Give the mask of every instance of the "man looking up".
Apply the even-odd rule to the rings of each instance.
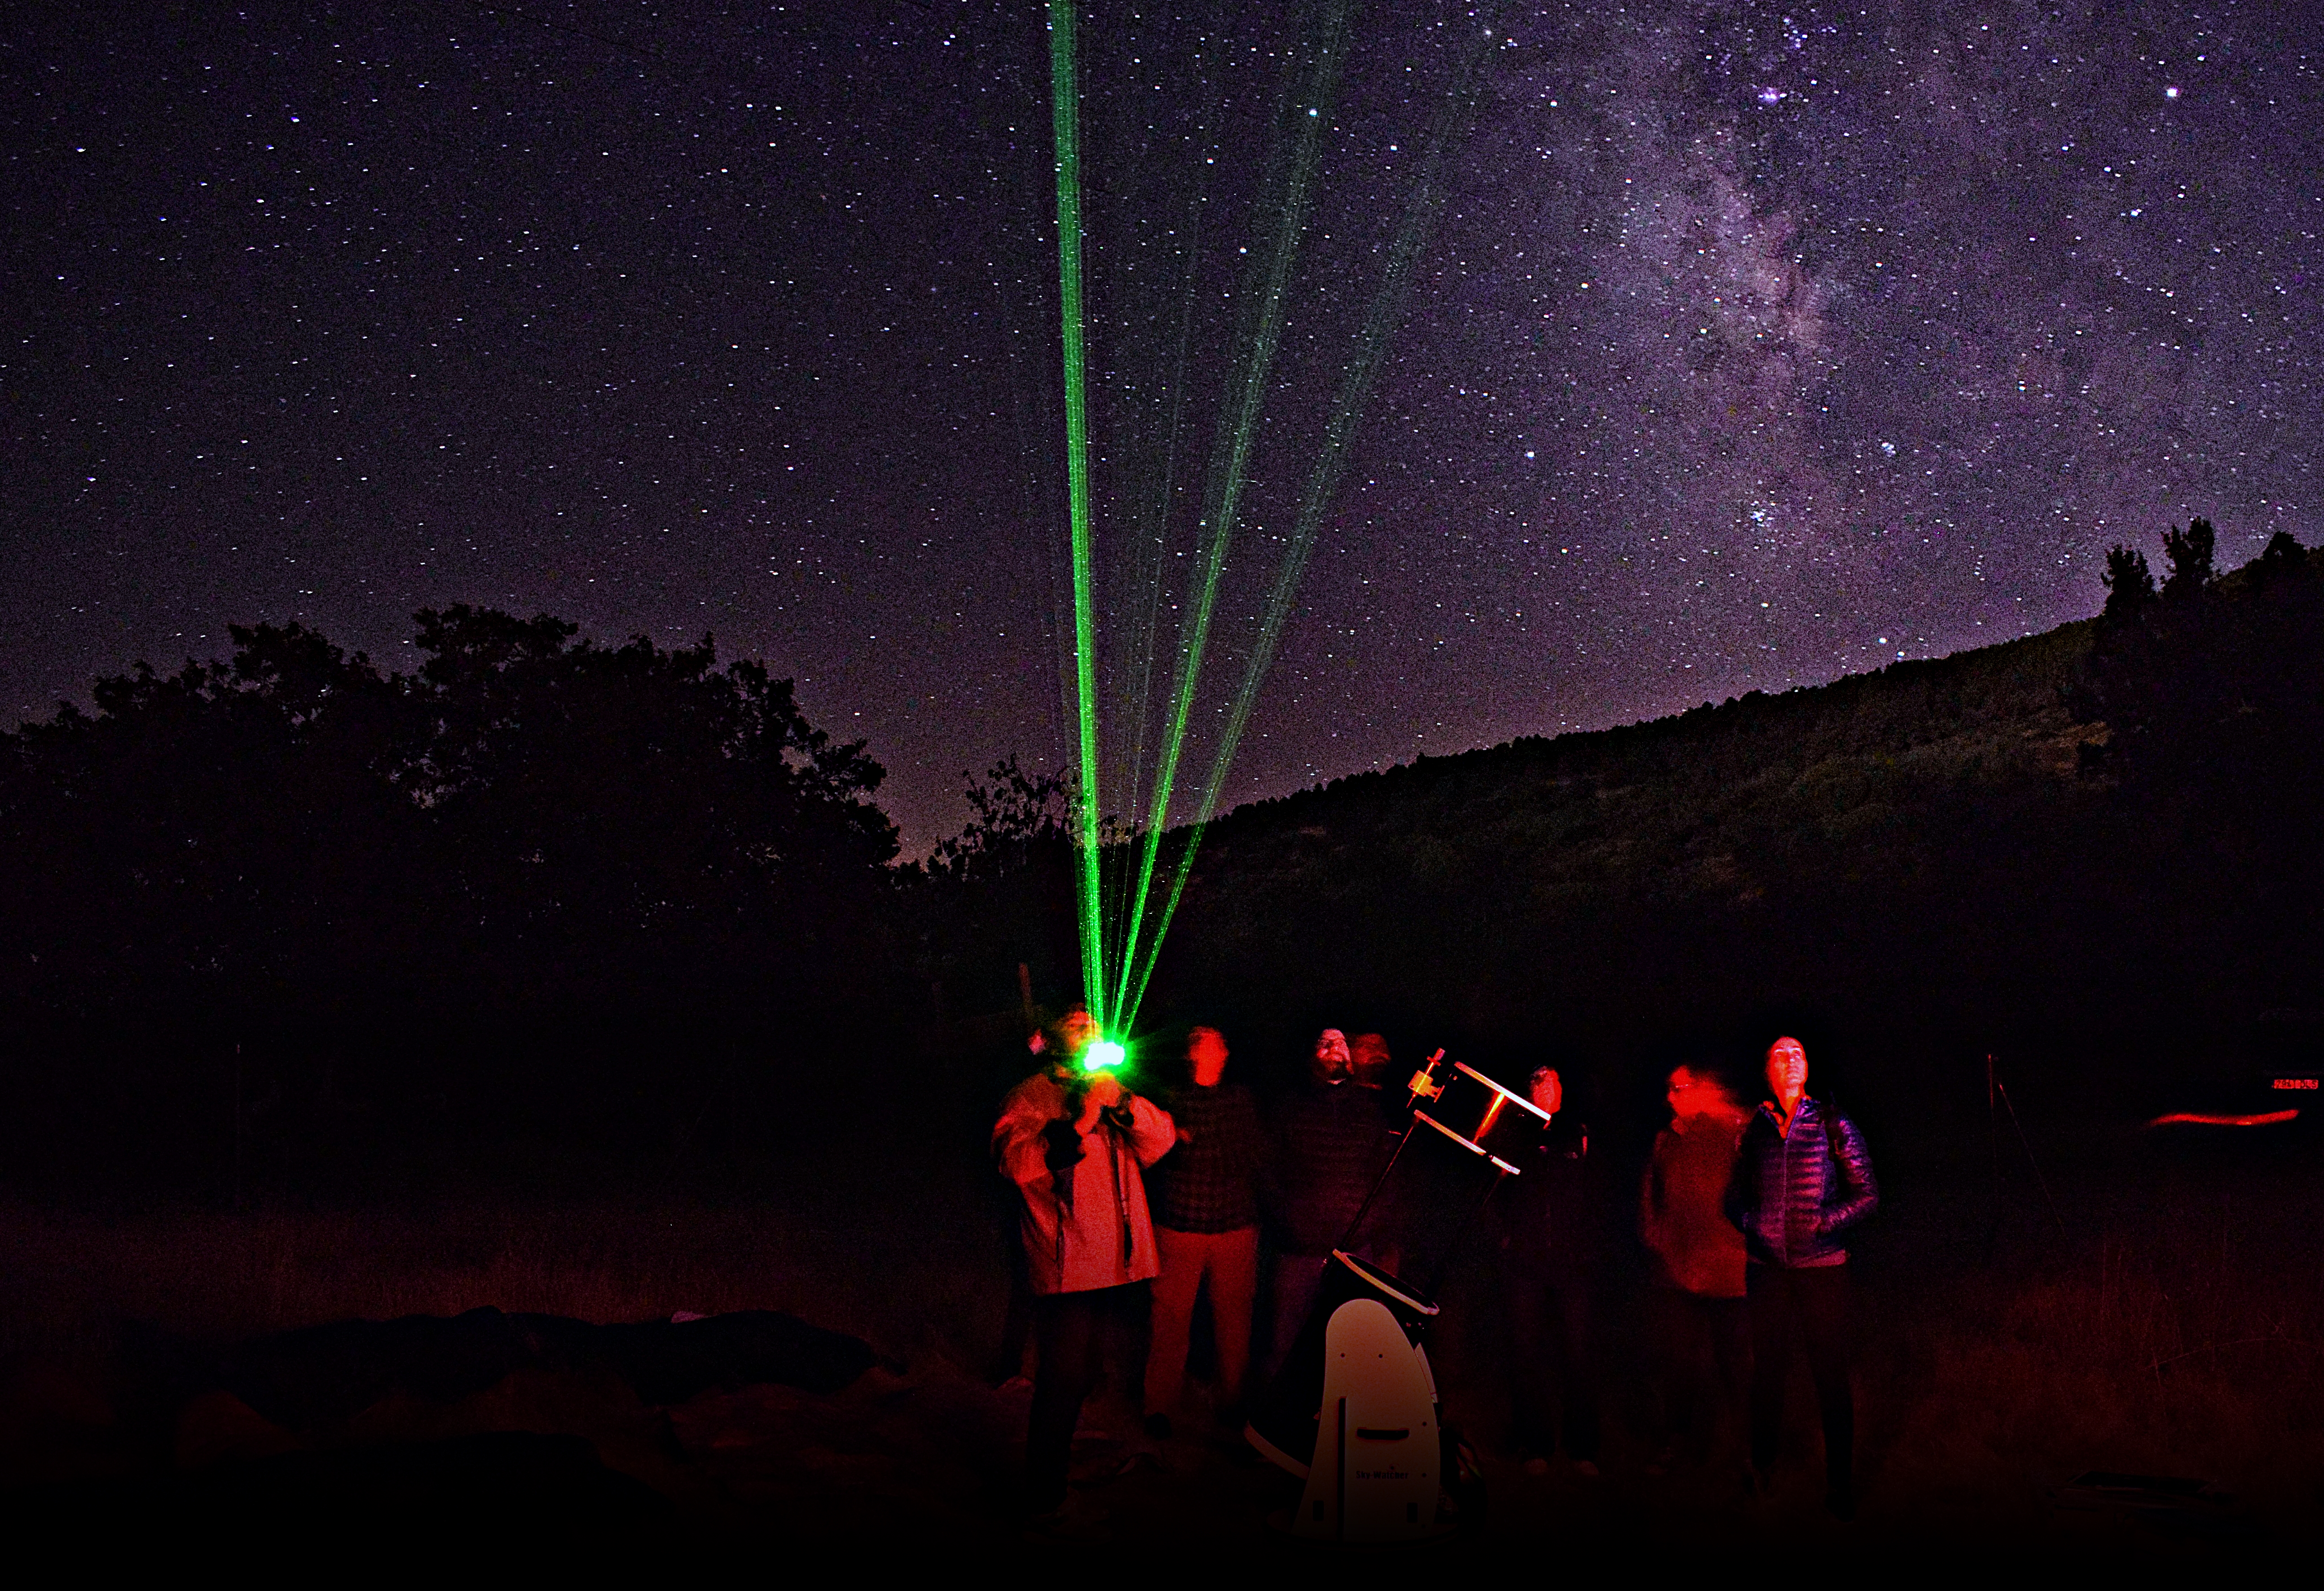
[[[1381,1163],[1386,1124],[1375,1094],[1353,1085],[1351,1051],[1342,1031],[1325,1028],[1317,1035],[1304,1080],[1277,1099],[1269,1124],[1268,1169],[1262,1190],[1273,1255],[1269,1277],[1270,1369],[1279,1364],[1305,1322],[1333,1248],[1359,1212]]]
[[[1258,1180],[1264,1144],[1255,1102],[1248,1087],[1222,1082],[1230,1051],[1219,1031],[1198,1025],[1189,1033],[1186,1052],[1192,1080],[1169,1101],[1178,1142],[1157,1166],[1155,1216],[1160,1270],[1154,1282],[1150,1349],[1145,1380],[1146,1429],[1157,1440],[1167,1437],[1183,1387],[1194,1305],[1206,1281],[1219,1373],[1216,1404],[1223,1423],[1235,1427],[1248,1365],[1259,1252]]]
[[[1157,1273],[1157,1257],[1141,1174],[1176,1142],[1172,1119],[1150,1102],[1130,1093],[1112,1071],[1086,1072],[1083,1058],[1100,1035],[1087,1011],[1075,1008],[1044,1035],[1048,1067],[1010,1090],[993,1131],[992,1146],[999,1167],[1020,1191],[1022,1240],[1032,1293],[1038,1357],[1026,1447],[1025,1507],[1035,1516],[1053,1512],[1065,1503],[1072,1439],[1083,1402],[1098,1378],[1105,1324],[1135,1297],[1132,1290]]]
[[[1753,1485],[1764,1491],[1779,1444],[1785,1380],[1794,1344],[1804,1345],[1822,1419],[1830,1512],[1844,1520],[1853,1516],[1852,1456],[1853,1419],[1844,1248],[1838,1239],[1875,1210],[1879,1198],[1868,1151],[1854,1124],[1806,1095],[1807,1059],[1799,1041],[1784,1036],[1767,1051],[1766,1075],[1772,1097],[1746,1126],[1724,1201],[1725,1213],[1745,1237],[1747,1306],[1755,1361],[1750,1411]]]

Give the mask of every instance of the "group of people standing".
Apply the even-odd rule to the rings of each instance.
[[[1212,1407],[1222,1427],[1237,1428],[1256,1358],[1266,1374],[1299,1334],[1334,1246],[1353,1221],[1409,1118],[1388,1087],[1388,1047],[1377,1034],[1320,1033],[1300,1082],[1263,1107],[1249,1087],[1225,1079],[1231,1052],[1218,1030],[1197,1026],[1186,1039],[1185,1080],[1157,1103],[1079,1063],[1097,1029],[1075,1009],[1035,1038],[1048,1065],[1008,1095],[991,1139],[1000,1170],[1016,1186],[1038,1361],[1028,1435],[1024,1506],[1037,1516],[1064,1504],[1074,1426],[1120,1322],[1148,1307],[1142,1393],[1147,1435],[1163,1439],[1181,1415],[1197,1302],[1206,1295],[1217,1368]],[[1846,1117],[1807,1095],[1804,1047],[1784,1037],[1766,1052],[1767,1102],[1748,1112],[1708,1068],[1679,1067],[1668,1078],[1669,1122],[1658,1134],[1640,1189],[1638,1229],[1656,1270],[1646,1319],[1664,1445],[1654,1463],[1707,1459],[1748,1382],[1748,1487],[1761,1490],[1776,1457],[1790,1360],[1804,1346],[1821,1413],[1829,1508],[1844,1519],[1854,1512],[1845,1233],[1873,1211],[1878,1192],[1860,1133]],[[1530,1159],[1489,1206],[1500,1253],[1517,1444],[1532,1469],[1561,1450],[1581,1474],[1597,1474],[1600,1428],[1593,1312],[1604,1278],[1587,1131],[1566,1108],[1561,1074],[1541,1067],[1526,1090],[1551,1124]]]

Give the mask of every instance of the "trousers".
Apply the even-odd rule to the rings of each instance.
[[[1715,1445],[1732,1438],[1740,1429],[1749,1351],[1746,1299],[1705,1296],[1672,1286],[1658,1286],[1649,1291],[1646,1321],[1653,1364],[1659,1438],[1698,1462],[1708,1460]]]
[[[1520,1445],[1544,1457],[1562,1443],[1567,1457],[1577,1461],[1595,1461],[1599,1445],[1599,1415],[1594,1361],[1591,1350],[1588,1288],[1581,1274],[1510,1261],[1506,1281],[1515,1400],[1515,1434]]]
[[[1240,1402],[1248,1369],[1258,1267],[1259,1232],[1256,1226],[1215,1234],[1185,1233],[1157,1226],[1155,1232],[1161,1270],[1152,1284],[1151,1338],[1145,1379],[1145,1411],[1169,1414],[1176,1406],[1183,1391],[1192,1327],[1198,1295],[1206,1281],[1219,1364],[1219,1403],[1223,1409]]]
[[[1853,1415],[1849,1315],[1849,1281],[1846,1266],[1786,1268],[1753,1262],[1747,1268],[1747,1293],[1754,1364],[1750,1401],[1752,1465],[1764,1475],[1773,1466],[1780,1442],[1783,1410],[1791,1360],[1795,1347],[1804,1347],[1821,1411],[1828,1486],[1837,1494],[1847,1495],[1852,1485]]]
[[[1065,1500],[1074,1437],[1083,1404],[1101,1374],[1107,1337],[1130,1312],[1147,1282],[1036,1297],[1031,1303],[1038,1356],[1025,1449],[1025,1503],[1029,1512],[1041,1512],[1055,1508]]]
[[[1268,1269],[1268,1316],[1271,1328],[1267,1349],[1267,1371],[1270,1376],[1278,1371],[1305,1325],[1319,1289],[1330,1257],[1278,1252],[1271,1255]]]

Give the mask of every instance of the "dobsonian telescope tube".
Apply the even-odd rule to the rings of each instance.
[[[1254,1397],[1245,1438],[1266,1457],[1293,1474],[1305,1475],[1316,1448],[1329,1319],[1343,1303],[1369,1298],[1387,1307],[1416,1347],[1421,1346],[1440,1310],[1434,1298],[1456,1251],[1480,1224],[1488,1199],[1503,1178],[1518,1174],[1552,1119],[1524,1096],[1458,1062],[1444,1069],[1441,1050],[1412,1080],[1412,1120],[1366,1200],[1330,1254],[1310,1313],[1269,1383]]]

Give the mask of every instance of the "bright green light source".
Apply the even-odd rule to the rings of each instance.
[[[1111,1041],[1101,1040],[1091,1044],[1083,1054],[1082,1064],[1085,1071],[1092,1072],[1109,1070],[1120,1067],[1126,1059],[1126,1051],[1122,1044]]]

